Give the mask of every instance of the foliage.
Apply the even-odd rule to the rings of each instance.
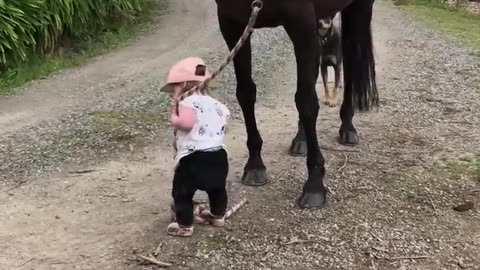
[[[441,0],[407,0],[408,4],[404,5],[398,3],[399,0],[393,0],[397,1],[397,5],[402,5],[402,9],[411,14],[435,28],[439,29],[454,38],[464,43],[475,50],[480,51],[480,16],[468,13],[460,9],[456,9],[448,6]]]
[[[64,40],[82,41],[90,39],[104,30],[107,26],[120,21],[131,20],[141,9],[143,0],[0,0],[0,71],[27,61],[31,55],[42,55],[54,53],[61,45]]]

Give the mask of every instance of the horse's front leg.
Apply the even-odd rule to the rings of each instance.
[[[299,119],[298,124],[297,132],[291,143],[289,150],[289,154],[292,156],[307,156],[307,145],[305,131],[303,125]],[[322,66],[322,76],[325,94],[325,101],[327,105],[330,98],[328,88],[328,76],[327,65]],[[316,78],[318,78],[318,71],[320,64],[320,52],[319,50],[318,58],[316,58]],[[316,48],[320,50],[320,49],[320,47]]]
[[[244,116],[247,134],[247,145],[249,152],[249,158],[244,169],[244,173],[242,177],[242,184],[253,186],[258,186],[266,184],[266,169],[261,156],[261,150],[263,141],[257,128],[255,113],[256,91],[256,86],[252,78],[252,60],[250,39],[248,39],[234,58],[234,68],[237,82],[236,95]],[[233,22],[219,14],[219,23],[221,32],[230,50],[234,47],[243,32],[245,25],[240,24]]]
[[[318,99],[315,87],[319,71],[319,56],[318,39],[316,30],[315,14],[300,16],[298,20],[293,20],[284,26],[293,43],[297,64],[297,91],[295,95],[295,101],[300,120],[299,131],[302,131],[302,125],[306,141],[307,153],[307,158],[308,178],[304,185],[302,194],[298,201],[298,206],[302,208],[316,208],[326,206],[327,200],[327,190],[323,183],[325,174],[324,159],[319,146],[316,130],[316,125],[319,109]],[[306,13],[314,11],[308,10]]]

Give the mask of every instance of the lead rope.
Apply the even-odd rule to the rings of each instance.
[[[173,105],[174,105],[176,109],[176,113],[178,114],[178,100],[182,100],[186,97],[192,95],[195,91],[200,90],[198,91],[203,92],[207,84],[214,79],[228,66],[244,44],[248,39],[253,31],[258,15],[260,11],[263,7],[263,0],[254,0],[251,5],[252,11],[247,25],[243,33],[236,44],[227,57],[222,65],[214,72],[213,72],[209,78],[183,93],[176,102],[175,100]],[[176,142],[174,142],[175,153],[176,151]],[[174,135],[176,138],[176,130],[174,130]]]
[[[252,11],[247,25],[243,33],[234,47],[230,52],[224,62],[216,71],[211,74],[211,76],[204,81],[199,83],[199,84],[188,90],[179,97],[179,101],[190,95],[194,92],[198,90],[203,91],[208,83],[214,79],[228,66],[244,44],[248,39],[250,35],[253,31],[258,15],[260,11],[263,7],[263,0],[254,0],[251,5]]]

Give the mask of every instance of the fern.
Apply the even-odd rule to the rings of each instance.
[[[142,2],[147,0],[0,0],[0,72],[10,66],[13,66],[22,62],[28,61],[28,56],[34,53],[42,55],[51,53],[60,46],[59,42],[64,39],[77,40],[87,40],[104,30],[110,23],[114,23],[118,20],[131,20],[141,10]]]

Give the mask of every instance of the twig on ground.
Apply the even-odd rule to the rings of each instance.
[[[398,257],[377,257],[377,259],[393,261],[398,260],[411,260],[428,259],[432,257],[430,256],[400,256]]]
[[[354,231],[354,243],[357,253],[358,251],[358,230],[359,226],[355,226]]]
[[[5,193],[9,193],[9,192],[18,188],[25,184],[27,182],[19,182],[19,183],[12,187],[6,190],[5,189]]]
[[[376,239],[382,243],[385,244],[385,241],[378,236],[376,235],[372,232],[369,233]]]
[[[153,254],[155,257],[159,255],[160,252],[163,245],[162,241],[161,243],[159,243],[154,252],[153,253]]]
[[[370,263],[371,263],[370,268],[376,270],[376,268],[375,261],[373,261],[377,258],[374,254],[370,253],[369,255]]]
[[[370,248],[376,251],[388,253],[388,250],[384,248],[380,247],[372,247]]]
[[[343,152],[353,152],[357,153],[361,151],[358,150],[348,149],[339,149],[333,148],[322,146],[320,146],[320,149],[328,151]]]
[[[437,218],[438,218],[438,213],[435,205],[431,196],[429,196],[431,195],[427,193],[427,195],[428,197],[433,210],[434,210],[434,213]]]
[[[94,171],[94,169],[85,169],[83,170],[77,170],[69,171],[70,173],[75,174],[84,174],[89,173]]]
[[[377,270],[375,269],[377,269],[375,263],[373,256],[371,259],[371,269]]]
[[[375,190],[376,192],[381,191],[385,190],[383,189],[385,188],[380,188],[380,187],[372,183],[369,183],[367,184],[371,186],[360,186],[355,189],[358,191],[363,191],[361,190],[370,191]]]
[[[146,261],[156,265],[160,267],[168,267],[172,266],[172,264],[160,261],[155,258],[150,254],[148,255],[150,256],[137,255],[137,256]]]
[[[283,245],[286,245],[299,244],[313,242],[316,240],[306,240],[295,238],[293,239],[292,239],[288,242]]]
[[[344,159],[345,157],[344,162],[344,163],[338,170],[338,172],[342,171],[347,165],[348,161],[348,155],[344,153]]]
[[[35,260],[36,260],[36,258],[32,258],[18,265],[17,268],[19,268]]]
[[[397,255],[397,248],[393,241],[393,232],[390,232],[390,236],[388,242],[389,240],[389,244],[393,249],[393,254],[395,258]]]

